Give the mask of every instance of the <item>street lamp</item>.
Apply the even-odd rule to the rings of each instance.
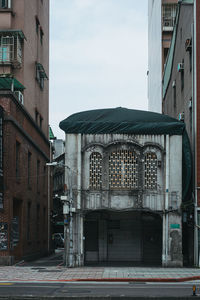
[[[75,210],[72,206],[73,200],[72,179],[72,175],[71,168],[65,164],[54,161],[55,162],[46,163],[47,166],[61,166],[68,169],[69,171],[69,193],[67,196],[66,194],[60,197],[61,202],[62,201],[63,205],[64,225],[64,254],[63,258],[64,262],[64,265],[68,267],[72,267],[74,266],[73,259],[73,214],[72,214]]]

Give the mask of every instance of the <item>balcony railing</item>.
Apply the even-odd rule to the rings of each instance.
[[[4,33],[0,31],[0,65],[3,64],[12,64],[14,68],[15,67],[20,67],[22,62],[22,41],[19,35],[20,34],[14,34],[11,32]]]

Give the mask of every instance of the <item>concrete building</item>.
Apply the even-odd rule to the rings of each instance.
[[[72,266],[79,266],[85,264],[106,262],[110,263],[117,262],[137,264],[148,264],[168,266],[183,266],[182,245],[182,211],[181,207],[187,193],[191,174],[191,162],[190,149],[184,123],[160,114],[122,108],[87,111],[75,114],[64,120],[60,124],[60,128],[64,130],[66,134],[65,170],[66,174],[65,178],[68,189],[68,197],[67,202],[69,215],[66,210],[65,221],[68,240],[67,255],[67,265]],[[182,182],[182,170],[185,174],[185,183]],[[184,168],[187,163],[188,168]]]
[[[49,70],[49,0],[6,0],[0,2],[0,91],[1,121],[1,182],[0,215],[0,262],[9,264],[20,259],[29,259],[47,253],[50,249],[50,222],[50,197],[46,163],[49,159],[49,98],[48,74]]]
[[[166,59],[168,54],[168,49],[169,51],[172,36],[174,24],[176,14],[177,0],[149,0],[148,3],[148,110],[160,113],[162,113],[162,77]]]
[[[186,213],[186,243],[185,247],[187,248],[189,262],[198,266],[200,265],[199,256],[199,231],[200,219],[199,215],[200,205],[199,185],[200,181],[200,167],[199,163],[200,143],[199,135],[200,121],[199,116],[200,112],[199,108],[200,98],[200,65],[199,61],[200,51],[200,40],[199,36],[200,32],[200,5],[199,1],[187,0],[181,0],[178,5],[178,9],[175,27],[168,59],[163,79],[163,105],[164,113],[168,114],[184,122],[188,132],[192,148],[193,158],[193,180],[191,183],[192,197],[188,199],[188,203]]]

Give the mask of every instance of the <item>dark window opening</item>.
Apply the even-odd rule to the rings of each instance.
[[[28,177],[28,185],[30,188],[31,184],[31,159],[32,155],[29,151],[28,153],[28,166],[27,170],[28,174],[27,173]]]
[[[43,41],[44,33],[42,29],[40,29],[40,40],[41,46],[43,43]]]
[[[19,179],[20,173],[20,143],[18,142],[16,142],[16,178]]]
[[[27,211],[27,241],[30,241],[31,239],[31,204],[29,201]]]
[[[40,167],[40,162],[41,161],[37,160],[37,179],[36,177],[37,183],[36,181],[37,188],[37,192],[39,192],[39,185],[40,179],[39,181]]]
[[[164,62],[165,64],[168,54],[169,48],[164,48]]]

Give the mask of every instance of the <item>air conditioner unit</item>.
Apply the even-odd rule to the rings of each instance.
[[[184,121],[184,112],[180,113],[179,114],[178,118],[179,120],[180,121]]]
[[[21,104],[25,104],[24,103],[23,95],[21,91],[15,91],[15,94],[18,100]]]
[[[178,72],[182,72],[184,69],[184,63],[178,63],[177,70]]]
[[[185,45],[185,50],[187,51],[191,51],[192,49],[192,40],[193,39],[189,38],[187,40],[186,38]]]
[[[190,99],[188,104],[188,108],[191,109],[192,109],[192,99]]]
[[[169,21],[165,21],[164,23],[164,27],[169,27],[170,26],[170,22]]]

